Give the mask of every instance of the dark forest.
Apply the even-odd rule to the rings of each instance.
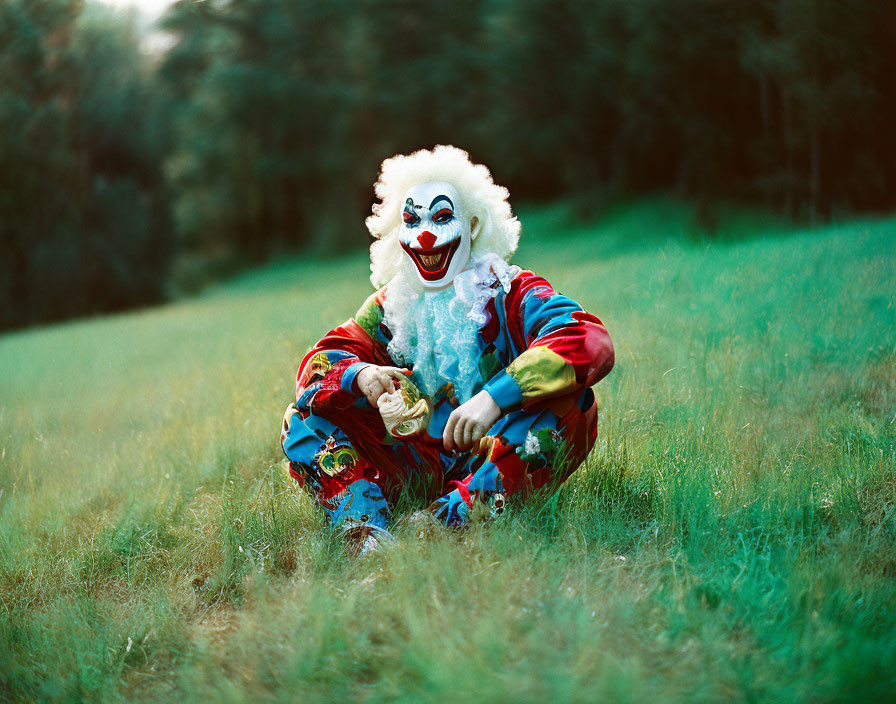
[[[159,22],[169,40],[164,50],[148,50],[136,16],[72,0],[2,0],[0,21],[0,327],[7,328],[147,304],[194,291],[240,267],[294,250],[333,254],[368,244],[363,224],[380,161],[393,154],[445,142],[461,146],[511,189],[515,202],[570,198],[583,218],[594,218],[611,202],[661,191],[695,204],[696,222],[711,238],[720,202],[772,210],[790,221],[813,224],[894,208],[896,191],[896,4],[882,0],[781,0],[741,3],[716,0],[575,2],[550,0],[421,2],[269,0],[179,0]]]

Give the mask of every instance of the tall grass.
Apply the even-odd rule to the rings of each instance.
[[[672,203],[656,201],[622,208],[594,226],[574,223],[563,205],[523,213],[524,238],[517,262],[532,267],[604,319],[617,345],[617,368],[598,388],[601,410],[598,447],[559,493],[515,505],[496,523],[421,535],[416,527],[399,524],[395,548],[359,562],[348,557],[308,499],[283,475],[277,433],[300,357],[323,331],[351,315],[368,292],[365,258],[285,262],[245,276],[196,299],[153,310],[0,337],[0,695],[9,700],[78,700],[489,701],[798,700],[833,701],[896,696],[896,220],[857,222],[804,233],[735,223],[710,242],[691,230],[689,213]]]

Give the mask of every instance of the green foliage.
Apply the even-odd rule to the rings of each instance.
[[[39,3],[7,0],[0,7],[0,294],[0,328],[128,307],[160,299],[173,246],[166,215],[160,158],[167,150],[167,134],[159,85],[143,63],[134,24],[104,8],[57,0]]]
[[[804,221],[843,213],[851,208],[892,208],[896,165],[888,156],[896,147],[896,93],[893,89],[893,10],[884,3],[799,0],[728,3],[713,0],[606,2],[469,0],[448,14],[439,2],[314,2],[310,0],[179,0],[164,23],[180,40],[166,57],[163,74],[180,96],[177,145],[168,167],[175,189],[177,221],[188,252],[180,278],[188,283],[200,263],[262,257],[298,243],[331,252],[364,240],[362,221],[371,204],[370,186],[381,158],[437,143],[460,144],[491,169],[519,200],[574,195],[580,212],[592,216],[620,195],[672,189],[696,203],[697,224],[711,232],[721,217],[718,202],[733,199],[758,202]]]
[[[5,0],[0,8],[0,328],[129,307],[202,288],[228,274],[286,251],[341,252],[367,243],[363,222],[372,202],[371,186],[382,158],[443,142],[465,147],[512,191],[515,203],[560,197],[574,200],[576,213],[590,220],[623,199],[661,190],[693,203],[698,227],[711,234],[726,216],[724,203],[747,202],[812,225],[862,210],[892,210],[896,188],[895,6],[880,0],[758,0],[746,4],[708,0],[513,0],[468,0],[447,10],[443,2],[363,0],[177,0],[160,21],[172,44],[165,50],[149,48],[131,16],[77,0]],[[633,233],[635,247],[652,233]]]
[[[423,538],[413,525],[398,525],[396,548],[360,562],[348,557],[309,500],[282,471],[277,434],[299,359],[322,331],[352,314],[368,293],[365,258],[283,260],[190,300],[153,311],[21,333],[0,340],[0,697],[7,700],[290,701],[595,701],[694,700],[828,701],[891,699],[896,689],[896,560],[896,343],[893,320],[896,262],[896,220],[864,221],[805,232],[744,218],[720,220],[718,240],[700,240],[693,207],[659,200],[617,205],[597,225],[582,226],[569,203],[522,211],[524,232],[517,263],[531,266],[605,320],[617,347],[617,367],[597,388],[601,406],[598,445],[560,493],[512,503],[500,520]],[[655,237],[637,247],[632,234],[646,229]],[[407,495],[397,517],[415,508]]]

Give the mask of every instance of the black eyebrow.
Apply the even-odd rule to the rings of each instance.
[[[455,208],[453,203],[449,197],[445,195],[437,195],[432,201],[429,207],[432,209],[435,204],[441,200],[446,200],[451,206],[452,210]]]

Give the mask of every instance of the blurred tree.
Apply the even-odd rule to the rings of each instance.
[[[731,199],[768,204],[809,222],[856,209],[891,209],[896,203],[896,5],[886,0],[761,0],[743,4],[714,0],[463,0],[450,6],[431,0],[177,0],[163,20],[175,43],[157,65],[141,54],[133,21],[76,0],[5,0],[0,6],[0,326],[138,304],[161,296],[174,256],[176,289],[193,289],[236,267],[297,247],[335,253],[367,242],[362,222],[373,198],[371,184],[383,157],[443,142],[465,147],[520,199],[574,197],[581,213],[594,217],[611,198],[669,189],[695,202],[698,221],[711,230],[716,202]]]
[[[754,22],[743,24],[741,61],[745,74],[758,85],[758,101],[761,130],[752,137],[760,161],[754,165],[754,177],[765,200],[773,202],[793,216],[802,207],[814,222],[822,210],[851,203],[855,206],[892,204],[894,169],[893,159],[872,157],[880,140],[893,144],[893,123],[883,123],[883,103],[894,93],[891,79],[884,79],[882,66],[893,66],[896,31],[893,9],[876,0],[861,0],[847,5],[831,0],[769,0],[754,7]]]
[[[167,99],[146,61],[140,56],[139,41],[133,18],[129,20],[101,6],[89,6],[79,19],[70,47],[74,64],[70,118],[70,144],[78,159],[83,237],[81,249],[85,305],[98,305],[103,309],[128,307],[161,298],[174,245],[168,214],[161,158],[169,150],[170,132],[166,121]]]
[[[867,137],[872,130],[894,133],[880,122],[894,91],[885,74],[891,63],[893,32],[881,29],[884,0],[862,0],[848,7],[833,0],[764,0],[752,4],[702,0],[605,0],[597,4],[558,0],[463,0],[448,11],[436,1],[366,0],[319,3],[308,0],[179,0],[166,21],[180,41],[167,57],[164,73],[182,99],[176,152],[168,164],[176,195],[179,230],[200,261],[260,259],[281,248],[303,245],[334,252],[365,240],[360,223],[372,199],[369,184],[382,157],[445,141],[466,147],[521,199],[580,194],[583,213],[595,214],[606,197],[668,188],[696,201],[698,221],[711,229],[717,201],[733,198],[769,202],[794,215],[816,216],[836,206],[892,207],[895,168]]]
[[[437,141],[464,141],[475,114],[475,92],[481,88],[473,21],[446,23],[434,32],[429,27],[442,10],[431,0],[410,7],[367,1],[318,3],[308,0],[234,0],[198,4],[182,0],[170,10],[164,26],[181,39],[167,56],[162,72],[177,94],[189,96],[179,107],[177,147],[167,166],[176,195],[176,216],[184,247],[182,279],[202,278],[202,261],[218,269],[247,256],[255,262],[275,250],[302,245],[331,252],[364,243],[363,215],[369,208],[371,182],[382,157]]]
[[[165,215],[164,187],[157,154],[167,149],[162,108],[153,77],[143,63],[132,21],[105,9],[67,0],[49,0],[39,3],[7,0],[0,7],[0,168],[0,328],[100,311],[121,309],[161,298],[173,247]]]
[[[0,327],[22,324],[39,316],[45,300],[40,289],[43,277],[52,285],[54,278],[70,289],[77,289],[76,274],[69,265],[40,272],[48,259],[73,261],[68,242],[72,234],[71,225],[77,214],[67,195],[77,187],[75,160],[68,147],[64,71],[69,60],[67,43],[76,14],[72,1],[59,0],[28,10],[24,2],[7,2],[0,4],[0,136],[0,243]],[[72,306],[70,301],[62,301],[63,314]]]

